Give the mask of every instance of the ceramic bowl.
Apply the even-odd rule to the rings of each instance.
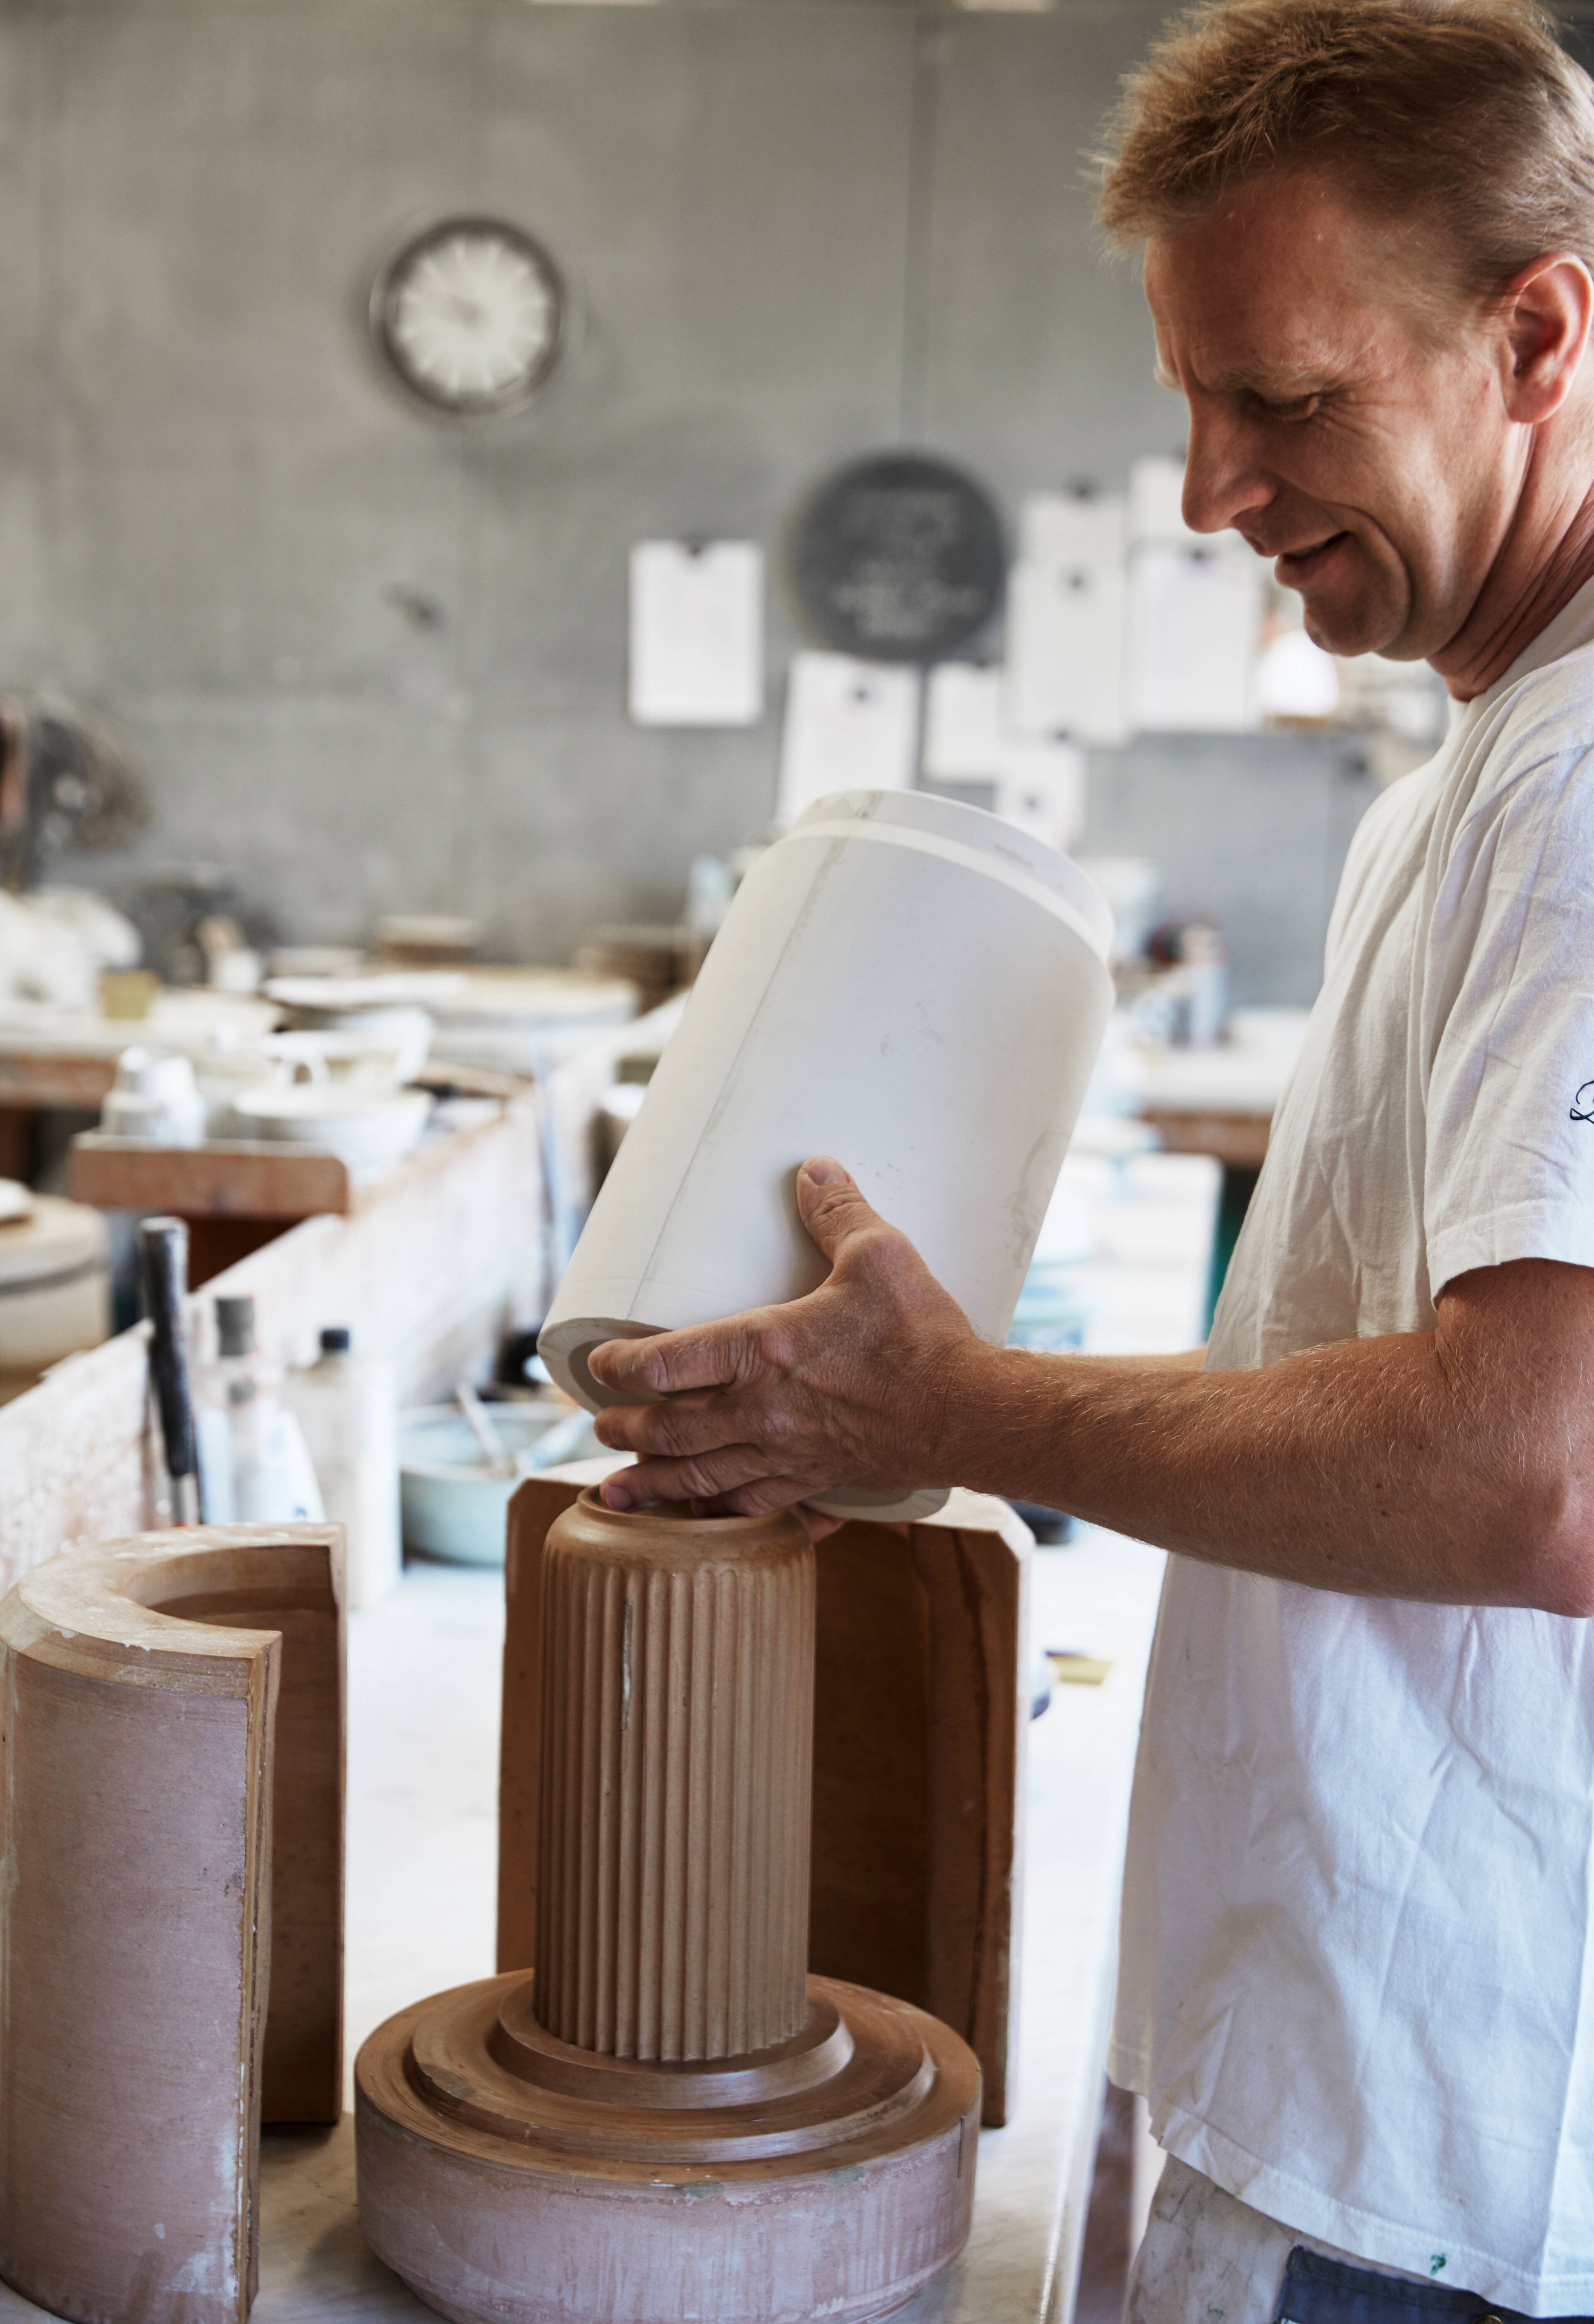
[[[389,1050],[396,1058],[398,1078],[408,1082],[424,1067],[433,1041],[434,1019],[424,1008],[399,1005],[389,1008],[372,1007],[348,1010],[291,1009],[291,1030],[354,1037]]]
[[[370,1176],[392,1165],[411,1150],[420,1137],[430,1110],[430,1099],[424,1092],[383,1092],[325,1082],[263,1084],[235,1095],[232,1111],[244,1136],[334,1152],[359,1175]]]
[[[401,1085],[410,1043],[370,1031],[363,1023],[354,1030],[288,1030],[274,1035],[265,1046],[268,1056],[283,1063],[291,1073],[303,1066],[313,1078],[324,1074],[329,1081],[390,1092]]]
[[[297,1029],[346,1033],[391,1046],[400,1052],[400,1078],[410,1080],[424,1064],[433,1038],[433,1011],[455,994],[464,980],[457,973],[388,973],[352,978],[274,977],[264,988],[268,998],[288,1010],[290,1025]]]
[[[516,1474],[502,1477],[486,1465],[465,1416],[454,1406],[419,1408],[402,1415],[399,1429],[403,1539],[407,1549],[453,1563],[501,1566],[504,1559],[508,1505],[524,1475],[536,1469],[602,1452],[584,1414],[552,1397],[545,1404],[493,1403],[486,1409],[508,1454],[519,1463]]]

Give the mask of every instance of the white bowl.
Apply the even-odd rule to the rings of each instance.
[[[487,1407],[493,1425],[520,1469],[507,1477],[487,1466],[465,1415],[455,1406],[415,1408],[400,1416],[400,1456],[403,1536],[406,1548],[450,1563],[501,1566],[504,1558],[508,1503],[526,1474],[536,1468],[585,1457],[603,1449],[585,1427],[573,1445],[569,1430],[580,1415],[551,1398],[546,1404],[493,1403]]]
[[[308,1077],[389,1093],[401,1085],[407,1044],[372,1031],[362,1018],[353,1031],[292,1029],[273,1035],[265,1046],[265,1056],[295,1073],[302,1066]],[[270,1072],[262,1072],[255,1079],[270,1079]]]
[[[347,1084],[317,1082],[263,1084],[235,1095],[231,1105],[244,1136],[330,1151],[339,1156],[352,1170],[369,1176],[391,1166],[414,1148],[425,1126],[432,1102],[425,1092],[373,1092]]]

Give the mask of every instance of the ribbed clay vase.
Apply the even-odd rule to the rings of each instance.
[[[585,1495],[552,1526],[545,1547],[537,2010],[541,2024],[566,2043],[620,2058],[681,2061],[763,2051],[797,2034],[806,2014],[815,1592],[814,1550],[790,1517],[695,1521],[681,1504],[628,1517]]]
[[[988,1342],[1004,1342],[1111,1006],[1110,909],[1092,881],[1070,861],[994,816],[924,792],[847,792],[817,802],[749,872],[589,1217],[539,1342],[554,1378],[591,1410],[615,1399],[593,1379],[585,1358],[604,1339],[643,1336],[801,1296],[822,1281],[826,1264],[803,1229],[794,1195],[797,1167],[816,1152],[840,1158],[876,1210],[906,1233]],[[900,1489],[818,1496],[820,1509],[889,1517],[927,1516],[946,1498],[904,1478]]]

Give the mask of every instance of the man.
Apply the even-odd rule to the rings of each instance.
[[[1430,660],[1455,703],[1445,747],[1370,811],[1354,843],[1330,933],[1325,980],[1201,1369],[990,1350],[833,1161],[808,1164],[798,1194],[832,1274],[801,1303],[595,1354],[606,1383],[672,1398],[605,1412],[599,1434],[641,1460],[604,1489],[616,1507],[665,1496],[753,1512],[834,1487],[956,1482],[1057,1505],[1174,1550],[1152,1664],[1129,1845],[1114,2078],[1147,2093],[1168,2163],[1138,2269],[1133,2316],[1253,2324],[1276,2317],[1594,2313],[1594,91],[1520,0],[1222,0],[1179,25],[1131,80],[1101,202],[1109,229],[1140,244],[1161,371],[1190,408],[1185,516],[1200,530],[1235,527],[1304,597],[1308,631],[1334,651]]]

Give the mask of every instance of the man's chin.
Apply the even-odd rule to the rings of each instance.
[[[1401,625],[1384,610],[1371,605],[1315,603],[1308,597],[1303,601],[1304,626],[1310,640],[1323,650],[1344,659],[1371,653],[1387,653],[1398,641]]]

